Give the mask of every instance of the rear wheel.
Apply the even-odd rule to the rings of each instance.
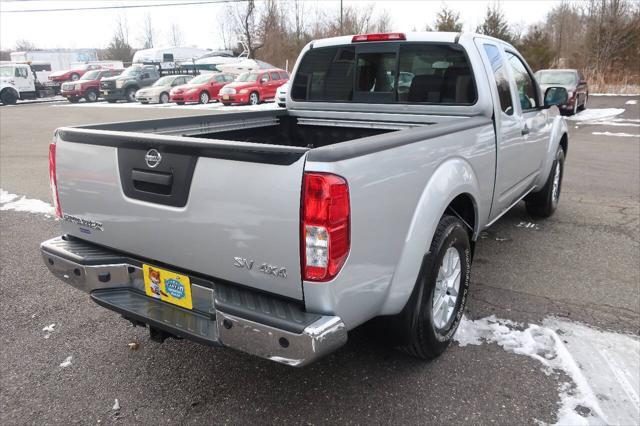
[[[10,89],[6,89],[0,93],[0,99],[4,105],[13,105],[17,103],[18,97],[16,93],[12,90]]]
[[[85,100],[88,102],[95,102],[97,101],[99,96],[97,91],[93,90],[88,90],[85,95]]]
[[[201,104],[205,104],[209,103],[210,98],[208,92],[203,91],[199,96],[199,103]]]
[[[169,103],[169,94],[165,92],[164,92],[160,94],[159,99],[159,103],[164,104]]]
[[[401,337],[400,349],[418,358],[429,359],[436,357],[446,350],[452,339],[463,316],[469,285],[471,252],[468,232],[461,220],[454,216],[446,215],[441,218],[433,238],[428,254],[425,256],[419,277],[411,297],[402,312],[391,321],[396,322],[393,326]]]
[[[534,216],[549,217],[554,213],[557,207],[559,200],[564,169],[564,160],[565,158],[563,149],[559,147],[547,181],[544,187],[538,192],[529,195],[525,200],[528,213]]]
[[[125,98],[127,102],[135,102],[135,93],[136,93],[138,89],[135,87],[129,87],[131,88],[127,88],[125,92]]]
[[[252,105],[258,105],[260,100],[257,92],[252,92],[250,95],[249,100],[249,104]]]

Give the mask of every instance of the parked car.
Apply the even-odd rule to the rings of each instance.
[[[73,82],[66,82],[61,84],[61,95],[67,99],[70,103],[77,103],[79,100],[84,98],[87,102],[94,102],[98,100],[100,96],[100,81],[104,78],[113,77],[119,75],[122,71],[122,69],[100,69],[98,70],[93,70],[86,73],[79,79]]]
[[[172,88],[185,84],[191,80],[194,76],[184,75],[170,75],[168,76],[162,77],[150,86],[137,91],[135,97],[137,101],[144,104],[153,103],[167,103],[171,100],[169,94]]]
[[[129,102],[135,101],[135,94],[141,88],[149,86],[156,82],[160,78],[160,74],[157,68],[152,65],[134,65],[127,68],[118,76],[102,79],[100,86],[101,91],[103,96],[108,102],[113,103],[119,100],[125,100]]]
[[[137,325],[147,325],[154,341],[178,336],[209,345],[230,347],[291,366],[305,366],[345,344],[350,330],[376,318],[384,330],[378,335],[421,359],[436,357],[447,348],[462,318],[468,297],[473,249],[481,233],[523,199],[530,215],[550,217],[558,206],[568,145],[568,126],[555,105],[567,103],[565,87],[551,87],[543,94],[522,56],[507,42],[475,33],[426,33],[358,35],[314,41],[305,47],[298,58],[285,109],[217,114],[59,128],[50,147],[50,177],[55,210],[64,235],[41,243],[42,258],[50,271],[64,282],[90,294],[91,300]],[[398,93],[398,84],[390,85],[387,71],[413,73],[407,93]],[[262,80],[257,73],[251,87]]]
[[[224,86],[220,91],[217,99],[225,105],[236,104],[243,104],[256,105],[263,101],[275,98],[277,88],[288,81],[289,76],[286,71],[278,69],[269,69],[265,70],[244,73],[238,76],[235,81]]]
[[[547,69],[536,72],[536,77],[543,91],[548,87],[555,86],[562,86],[568,91],[568,99],[567,103],[560,106],[560,111],[573,115],[579,111],[586,109],[588,100],[589,93],[588,84],[586,80],[578,70],[574,69]]]
[[[279,107],[286,107],[286,97],[288,89],[289,83],[285,83],[277,89],[276,94],[276,101]]]
[[[170,100],[180,105],[194,102],[202,104],[208,103],[212,100],[216,100],[219,92],[221,88],[230,82],[234,81],[235,77],[231,74],[215,73],[205,73],[194,78],[186,84],[173,88],[170,93]]]
[[[96,64],[83,64],[70,69],[60,71],[56,71],[49,74],[49,80],[60,83],[68,81],[75,81],[79,79],[83,76],[86,72],[103,68],[102,65]]]

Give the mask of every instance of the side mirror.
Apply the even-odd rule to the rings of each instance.
[[[549,107],[555,105],[563,105],[567,103],[568,99],[568,93],[566,89],[562,87],[550,87],[545,91],[544,102],[544,106],[548,108]]]
[[[263,84],[267,83],[268,80],[264,78],[262,79],[261,79],[260,83]]]

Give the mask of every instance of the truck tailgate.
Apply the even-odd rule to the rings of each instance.
[[[247,143],[81,129],[59,129],[56,139],[57,181],[65,233],[154,262],[296,299],[302,300],[300,264],[300,196],[306,149]]]

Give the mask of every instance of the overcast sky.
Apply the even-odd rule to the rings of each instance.
[[[178,3],[182,0],[124,0],[102,1],[83,0],[69,1],[27,0],[0,0],[0,48],[5,49],[13,48],[18,40],[27,39],[40,48],[75,48],[106,47],[112,35],[117,15],[125,16],[129,27],[130,41],[134,47],[140,46],[142,22],[149,13],[157,33],[157,45],[168,45],[168,29],[171,23],[177,23],[182,31],[185,44],[206,48],[217,48],[222,46],[218,17],[223,14],[225,4],[182,4],[178,6],[152,7],[110,10],[83,10],[48,12],[9,13],[16,10],[74,8],[104,6],[135,5],[170,3]],[[386,9],[392,17],[392,25],[395,30],[409,31],[415,28],[422,30],[426,24],[431,24],[442,3],[459,12],[467,30],[472,32],[482,20],[487,6],[495,1],[349,1],[345,0],[343,4],[361,7],[373,4],[375,13]],[[526,0],[506,0],[499,3],[510,23],[524,25],[541,21],[557,1],[545,0],[530,1]],[[310,9],[317,8],[327,13],[339,13],[339,0],[308,0],[305,6]],[[199,0],[183,0],[188,3]]]

